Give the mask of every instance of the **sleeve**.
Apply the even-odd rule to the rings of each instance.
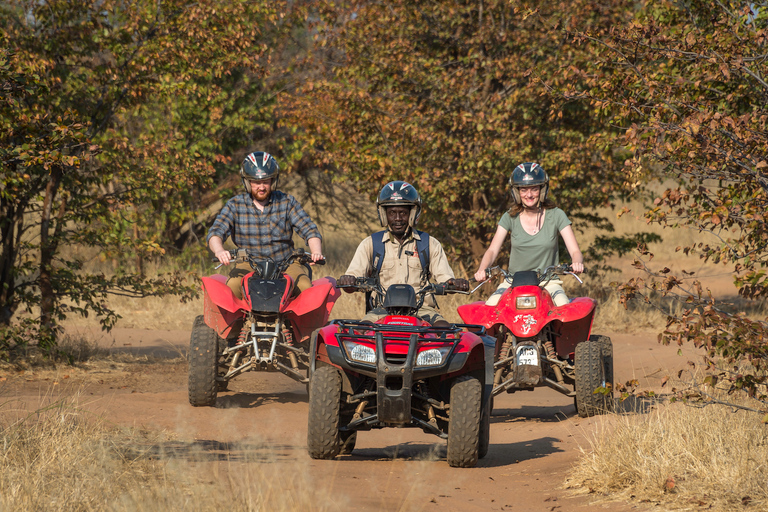
[[[289,208],[288,213],[289,219],[293,228],[306,243],[311,238],[318,238],[323,239],[316,225],[300,204],[294,197],[289,195],[288,197],[289,203]]]
[[[349,265],[345,273],[347,275],[351,275],[357,277],[367,277],[371,271],[371,257],[373,250],[373,243],[371,237],[369,236],[362,241],[358,246],[352,260]]]
[[[568,226],[572,224],[572,223],[567,216],[563,210],[558,208],[554,210],[556,214],[555,218],[556,222],[557,232],[559,233],[563,229]]]
[[[512,232],[512,226],[513,220],[511,216],[510,217],[509,212],[505,212],[498,223],[498,227],[499,226],[503,228],[508,232]]]
[[[442,283],[455,277],[453,271],[448,262],[447,257],[440,242],[434,238],[430,236],[430,271],[433,280],[439,283]]]
[[[232,231],[235,223],[235,214],[234,199],[230,199],[224,206],[216,218],[208,233],[206,240],[207,244],[213,235],[221,238],[222,242],[227,240],[232,235]]]

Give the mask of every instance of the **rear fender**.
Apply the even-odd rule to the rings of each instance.
[[[285,306],[284,311],[286,316],[297,329],[299,340],[305,340],[317,328],[326,324],[337,299],[342,294],[336,286],[336,280],[330,276],[314,281],[310,288],[302,292]]]
[[[235,323],[241,320],[250,308],[246,301],[237,298],[232,291],[226,284],[227,276],[215,275],[202,278],[202,286],[204,293],[204,320],[207,325],[216,331],[220,337],[225,338],[229,335]]]

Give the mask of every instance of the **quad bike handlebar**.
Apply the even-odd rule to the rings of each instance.
[[[546,268],[543,272],[537,274],[539,284],[548,282],[560,275],[571,275],[576,278],[582,284],[584,283],[574,271],[570,263],[564,263],[563,264],[550,266]],[[500,275],[509,282],[512,282],[514,273],[510,273],[499,266],[485,268],[486,280],[481,282],[469,292],[471,294],[492,278]],[[469,283],[477,283],[478,281],[472,276]]]
[[[337,284],[338,288],[354,291],[362,291],[372,293],[375,297],[375,302],[380,305],[384,304],[384,299],[387,292],[382,287],[380,283],[376,277],[356,277],[354,284]],[[429,283],[415,292],[416,298],[415,310],[419,310],[422,306],[427,295],[431,294],[438,295],[446,295],[456,293],[468,294],[469,292],[461,290],[452,284],[446,283]]]
[[[301,248],[299,248],[290,256],[284,260],[277,262],[271,258],[259,259],[249,254],[244,249],[233,249],[229,250],[232,263],[248,262],[253,270],[264,274],[267,269],[275,269],[274,273],[281,274],[293,263],[297,261],[302,264],[326,265],[326,259],[313,262],[311,255]],[[213,262],[220,261],[214,257]],[[223,264],[219,264],[216,269],[220,268]]]

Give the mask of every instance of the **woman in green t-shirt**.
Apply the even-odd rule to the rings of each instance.
[[[508,233],[510,234],[511,246],[508,273],[532,270],[542,271],[549,266],[559,264],[558,249],[558,240],[561,235],[571,258],[574,273],[583,272],[583,258],[567,215],[547,198],[549,178],[543,168],[536,163],[522,163],[515,168],[510,179],[510,184],[514,203],[511,209],[502,216],[490,245],[482,258],[479,268],[474,277],[479,282],[486,280],[485,270],[495,262]],[[567,303],[568,299],[562,287],[562,280],[553,280],[545,287],[552,297],[555,304],[559,306]],[[501,295],[511,285],[505,280],[485,303],[489,305],[497,305]]]

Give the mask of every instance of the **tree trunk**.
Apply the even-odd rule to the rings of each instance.
[[[17,225],[19,233],[23,227],[23,217],[17,214],[18,210],[13,203],[12,205],[5,201],[0,201],[0,235],[2,246],[0,252],[0,326],[8,326],[19,303],[15,299],[15,284],[14,267],[16,247],[15,233]]]
[[[61,223],[66,203],[62,201],[57,217],[59,221],[52,227],[52,210],[64,170],[59,165],[52,169],[50,179],[46,187],[41,217],[40,248],[40,270],[39,283],[41,296],[40,309],[40,345],[45,348],[53,348],[56,343],[56,322],[55,318],[56,302],[57,298],[53,281],[53,263],[58,244],[58,238],[57,234],[61,228]],[[52,228],[55,233],[50,233]]]

